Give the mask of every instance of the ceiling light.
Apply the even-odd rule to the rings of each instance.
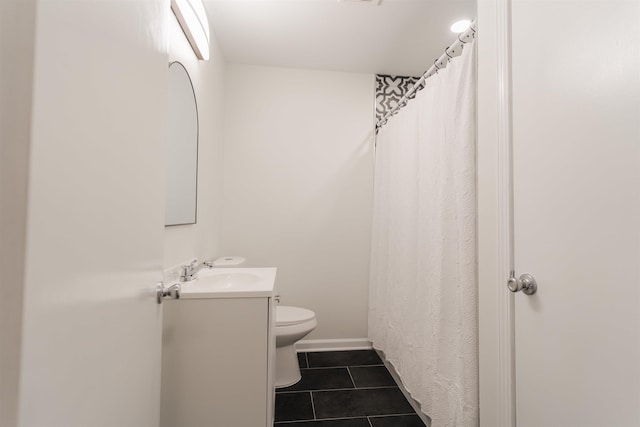
[[[466,20],[460,20],[456,22],[451,25],[450,30],[455,33],[461,33],[465,31],[470,27],[472,21],[464,19]]]

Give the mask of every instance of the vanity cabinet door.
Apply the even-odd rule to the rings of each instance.
[[[226,298],[222,299],[184,299],[167,301],[163,328],[162,397],[161,427],[194,427],[213,426],[236,427],[259,427],[267,425],[268,389],[269,317],[269,298]]]

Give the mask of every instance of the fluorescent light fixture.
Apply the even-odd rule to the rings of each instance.
[[[450,30],[455,33],[461,33],[465,31],[470,27],[472,21],[464,19],[466,20],[460,20],[456,22],[451,25]]]
[[[197,57],[202,60],[209,60],[210,53],[209,50],[210,35],[209,30],[209,25],[205,9],[202,0],[171,0],[171,8],[179,22]]]

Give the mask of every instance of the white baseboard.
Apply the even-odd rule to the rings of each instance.
[[[371,342],[368,338],[350,338],[346,339],[329,339],[307,340],[302,340],[296,343],[295,347],[297,352],[308,352],[331,351],[365,350],[369,350],[373,348]]]

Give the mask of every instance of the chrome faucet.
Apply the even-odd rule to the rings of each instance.
[[[180,278],[180,282],[187,282],[195,279],[199,271],[204,268],[213,268],[214,266],[213,261],[205,261],[199,264],[196,258],[190,264],[182,266],[182,272]]]

